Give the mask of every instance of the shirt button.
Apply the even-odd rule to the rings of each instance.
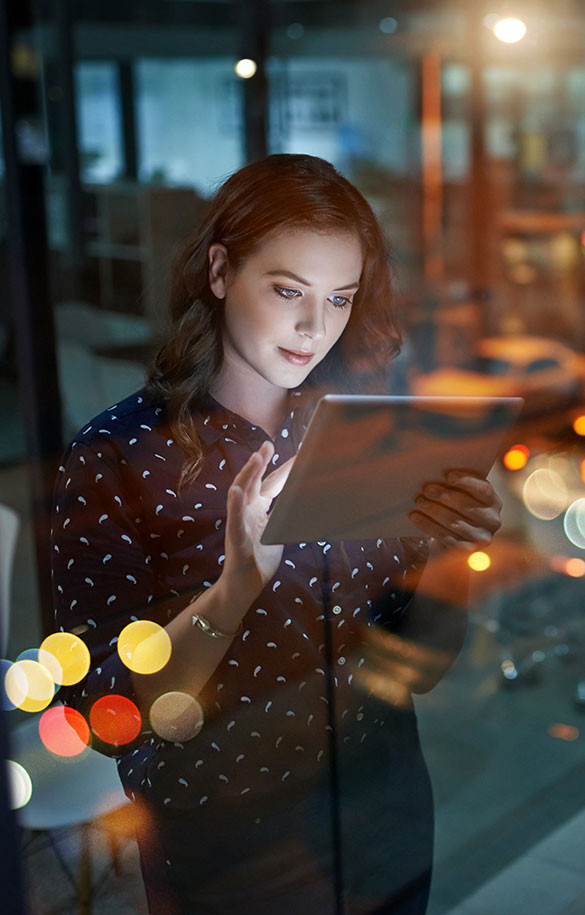
[[[364,717],[364,715],[362,712],[358,712],[360,713],[357,713],[356,718],[357,721],[362,721]]]
[[[346,660],[345,657],[342,656],[338,658],[338,661],[339,665],[344,665]]]
[[[342,610],[341,606],[337,605],[335,605],[332,609],[333,614],[338,615],[342,612]]]

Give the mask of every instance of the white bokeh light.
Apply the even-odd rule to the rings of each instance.
[[[257,71],[257,63],[251,59],[245,58],[237,61],[234,66],[234,70],[237,76],[243,79],[248,79],[254,76]]]
[[[498,19],[492,27],[495,36],[501,41],[508,44],[516,43],[523,39],[527,32],[527,26],[522,20],[515,17],[506,17]]]
[[[568,504],[568,493],[566,484],[562,476],[553,470],[546,468],[540,468],[530,473],[523,486],[522,497],[528,511],[537,518],[544,520],[551,520],[559,516]]]
[[[576,500],[568,507],[563,520],[563,525],[566,537],[575,546],[580,549],[585,549],[585,498],[581,498]]]

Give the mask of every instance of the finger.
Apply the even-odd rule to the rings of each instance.
[[[431,523],[437,526],[437,530],[441,532],[443,537],[448,536],[453,537],[458,540],[485,546],[491,542],[494,531],[494,519],[490,518],[488,523],[473,523],[445,506],[423,499],[417,499],[417,507],[414,514],[426,519]]]
[[[500,527],[500,506],[495,504],[488,506],[482,504],[468,494],[456,489],[435,484],[429,484],[424,487],[422,493],[416,499],[417,507],[421,509],[424,513],[432,515],[435,510],[433,506],[444,509],[453,515],[453,521],[457,516],[477,528],[486,528],[494,534]]]
[[[496,504],[500,509],[502,504],[500,499],[490,482],[484,478],[471,474],[467,471],[453,470],[446,473],[446,479],[448,484],[468,493],[480,503],[486,505]]]
[[[239,485],[234,482],[228,491],[227,502],[226,540],[235,546],[240,547],[245,543],[246,535],[243,513],[244,494]]]
[[[246,463],[235,477],[232,485],[236,485],[240,487],[245,495],[250,495],[257,478],[261,476],[271,455],[266,456],[266,450],[265,445],[271,443],[263,443],[260,449],[252,454]]]
[[[269,441],[265,441],[256,453],[260,456],[260,460],[257,466],[256,472],[251,481],[249,493],[251,497],[255,498],[260,495],[261,491],[262,478],[271,459],[275,452],[274,444]]]
[[[424,533],[428,536],[432,537],[442,545],[451,548],[470,553],[477,549],[477,545],[473,540],[468,541],[462,540],[452,534],[437,522],[420,512],[414,511],[409,514],[410,520]]]
[[[269,474],[262,482],[260,489],[261,495],[267,498],[272,499],[276,497],[281,491],[290,473],[295,457],[288,460],[279,468]]]

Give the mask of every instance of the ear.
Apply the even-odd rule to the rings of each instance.
[[[224,299],[226,294],[228,264],[228,255],[226,247],[219,243],[214,243],[210,245],[208,252],[208,259],[209,269],[208,276],[210,289],[218,299]]]

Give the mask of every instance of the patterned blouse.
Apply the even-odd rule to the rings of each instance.
[[[413,593],[403,590],[405,575],[424,566],[425,542],[414,538],[342,543],[302,543],[286,546],[278,571],[246,613],[241,631],[197,699],[204,712],[204,725],[195,737],[183,743],[161,739],[151,728],[148,710],[141,708],[142,730],[136,739],[119,747],[103,743],[93,734],[93,747],[117,758],[121,778],[128,797],[147,796],[153,803],[172,809],[215,803],[216,799],[275,792],[286,783],[299,783],[327,764],[328,731],[335,730],[338,745],[352,750],[385,726],[385,704],[372,698],[359,676],[367,627],[377,624],[398,632]],[[62,689],[62,698],[88,717],[93,702],[113,692],[137,702],[130,673],[115,650],[119,632],[132,620],[149,619],[164,625],[220,576],[223,561],[227,489],[240,468],[269,435],[209,397],[203,410],[194,417],[204,449],[204,462],[196,481],[178,493],[183,454],[171,436],[165,410],[143,389],[103,412],[85,427],[67,449],[57,483],[53,523],[53,583],[57,628],[80,634],[91,651],[91,671],[79,685]],[[305,393],[291,392],[289,414],[275,438],[275,468],[296,453],[305,428],[300,416]],[[326,622],[322,591],[326,583],[330,594],[330,617]]]

